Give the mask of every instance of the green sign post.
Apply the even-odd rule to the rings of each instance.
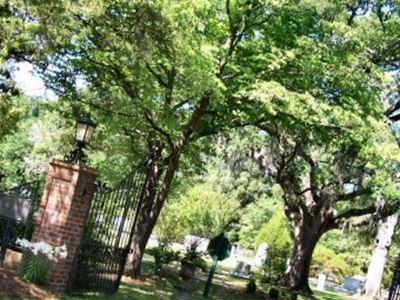
[[[213,259],[213,261],[207,280],[203,294],[204,297],[207,297],[211,286],[212,281],[217,265],[218,261],[222,261],[230,256],[231,249],[232,247],[228,239],[227,239],[222,232],[221,234],[213,238],[210,242],[207,249],[209,254]]]

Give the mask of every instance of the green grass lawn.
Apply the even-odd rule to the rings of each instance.
[[[76,300],[85,299],[89,300],[110,299],[125,299],[148,300],[167,300],[172,299],[183,300],[187,299],[194,300],[204,299],[202,295],[207,275],[207,273],[199,272],[195,278],[189,282],[185,282],[180,279],[178,272],[179,268],[179,264],[172,264],[168,267],[159,275],[154,275],[152,267],[153,263],[151,257],[145,256],[143,268],[144,276],[139,280],[135,280],[125,277],[117,293],[113,294],[94,293],[78,294],[63,294],[60,298],[64,300]],[[268,299],[267,294],[269,287],[266,285],[258,285],[256,294],[251,295],[244,293],[248,280],[241,278],[231,276],[229,270],[221,266],[217,271],[215,275],[208,299],[218,300],[243,299]],[[316,292],[315,296],[319,299],[326,300],[347,300],[351,298],[328,292]],[[16,297],[6,297],[0,290],[0,299],[15,299],[19,294],[15,294]],[[298,296],[298,300],[307,299]],[[290,299],[288,297],[279,299]],[[56,294],[54,298],[59,298]]]
[[[85,299],[89,300],[112,299],[126,299],[149,300],[166,300],[177,299],[204,300],[202,293],[204,286],[204,282],[200,281],[193,282],[191,292],[184,294],[179,291],[176,286],[180,281],[176,279],[153,276],[148,278],[138,285],[133,285],[133,283],[123,283],[117,293],[112,295],[100,294],[72,295],[66,295],[61,298],[64,300],[76,300]],[[235,299],[239,300],[250,299],[268,299],[265,293],[261,293],[256,295],[248,295],[239,290],[228,290],[218,282],[212,287],[208,299],[221,300],[226,300]],[[350,300],[352,298],[328,292],[316,292],[315,295],[318,299],[325,300]],[[299,297],[299,300],[307,298]]]
[[[316,291],[314,295],[320,299],[327,300],[348,300],[355,299],[347,296],[341,295],[335,293],[329,292],[318,292]]]
[[[188,299],[192,300],[205,299],[202,295],[207,275],[208,273],[198,272],[197,278],[188,283],[182,281],[178,274],[179,264],[175,263],[170,266],[162,275],[154,275],[152,269],[153,259],[146,254],[144,258],[142,272],[144,275],[142,280],[132,280],[124,277],[124,282],[117,293],[113,295],[97,294],[64,295],[62,299],[67,300],[90,299],[131,299],[146,300],[155,299],[153,300]],[[221,272],[217,272],[214,277],[213,282],[208,299],[221,300],[240,299],[265,299],[265,293],[262,291],[255,295],[249,295],[244,292],[247,283],[246,279],[229,276],[225,269],[221,267]]]
[[[140,280],[132,280],[128,278],[124,278],[124,282],[117,293],[110,295],[98,293],[73,295],[63,295],[62,300],[73,300],[86,299],[90,300],[105,299],[123,299],[154,300],[186,299],[195,300],[204,299],[202,295],[207,274],[198,272],[198,278],[194,279],[189,283],[183,282],[179,277],[177,270],[177,265],[170,267],[161,275],[151,275],[151,261],[147,258],[145,262],[145,276]],[[221,300],[225,300],[236,299],[240,300],[249,299],[268,299],[267,294],[268,286],[259,286],[257,294],[250,295],[244,292],[248,280],[231,276],[225,269],[221,273],[216,273],[213,282],[208,299]],[[352,298],[328,292],[316,292],[315,295],[318,299],[325,300],[348,300]],[[300,296],[297,300],[308,299]]]
[[[152,299],[156,300],[179,299],[189,299],[191,300],[204,299],[202,295],[204,284],[203,280],[194,279],[189,283],[185,283],[173,275],[163,276],[155,276],[145,277],[144,280],[139,281],[130,281],[128,278],[121,286],[117,294],[112,295],[98,294],[76,295],[64,295],[62,299],[67,300],[90,299],[129,299],[148,300]],[[265,295],[261,293],[254,295],[248,295],[244,293],[244,287],[245,283],[238,285],[230,283],[229,286],[221,282],[221,278],[217,274],[209,295],[208,299],[222,300],[235,299],[265,299]],[[182,290],[183,287],[185,291]]]

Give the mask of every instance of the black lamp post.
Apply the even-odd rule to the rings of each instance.
[[[75,138],[77,145],[76,149],[69,153],[66,158],[66,161],[70,163],[83,163],[83,164],[87,163],[87,157],[83,150],[85,146],[89,144],[93,135],[97,125],[89,116],[86,116],[76,121]]]

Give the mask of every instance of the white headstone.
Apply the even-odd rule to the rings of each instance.
[[[317,285],[317,288],[315,288],[319,291],[324,291],[324,287],[326,279],[326,275],[324,274],[319,274]]]
[[[265,263],[267,259],[268,251],[268,244],[264,243],[262,243],[258,248],[255,257],[253,258],[252,265],[253,267],[257,268],[261,268]]]
[[[157,237],[155,235],[151,235],[146,246],[148,248],[157,247],[159,246],[159,242]]]

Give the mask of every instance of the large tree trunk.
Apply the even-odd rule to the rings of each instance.
[[[141,273],[142,260],[147,243],[154,228],[164,203],[167,198],[173,179],[175,173],[178,167],[179,152],[173,154],[170,159],[170,162],[163,177],[162,172],[155,166],[149,167],[149,171],[145,188],[144,195],[137,213],[137,220],[131,246],[132,253],[130,257],[130,263],[132,268],[129,274],[132,278],[138,278]]]
[[[363,292],[364,293],[364,297],[374,299],[380,299],[380,294],[381,284],[388,253],[392,242],[398,220],[398,215],[392,215],[379,222],[378,227],[378,232],[375,240],[375,244],[371,258],[368,270],[367,277]]]
[[[138,232],[135,233],[132,240],[131,249],[132,253],[130,256],[130,267],[132,268],[129,274],[132,278],[137,278],[141,275],[142,261],[143,257],[146,246],[151,234],[152,228],[150,224],[144,222],[140,224],[142,225],[137,227]]]
[[[301,291],[311,295],[312,292],[309,286],[309,282],[308,280],[313,251],[321,235],[321,231],[314,222],[314,226],[304,226],[299,225],[295,227],[295,243],[290,261],[284,276],[281,282],[282,286],[290,290]]]
[[[133,252],[131,258],[131,264],[133,268],[130,274],[133,278],[139,278],[141,270],[141,263],[146,245],[156,223],[162,208],[168,196],[176,170],[178,169],[181,151],[188,142],[211,100],[212,92],[206,91],[202,97],[198,106],[192,114],[189,121],[183,130],[181,138],[174,146],[171,141],[171,153],[168,159],[168,163],[165,169],[165,173],[157,169],[157,158],[162,157],[162,146],[150,143],[150,152],[154,156],[149,160],[153,161],[153,165],[149,168],[149,172],[143,199],[138,211],[138,215],[132,247]]]

